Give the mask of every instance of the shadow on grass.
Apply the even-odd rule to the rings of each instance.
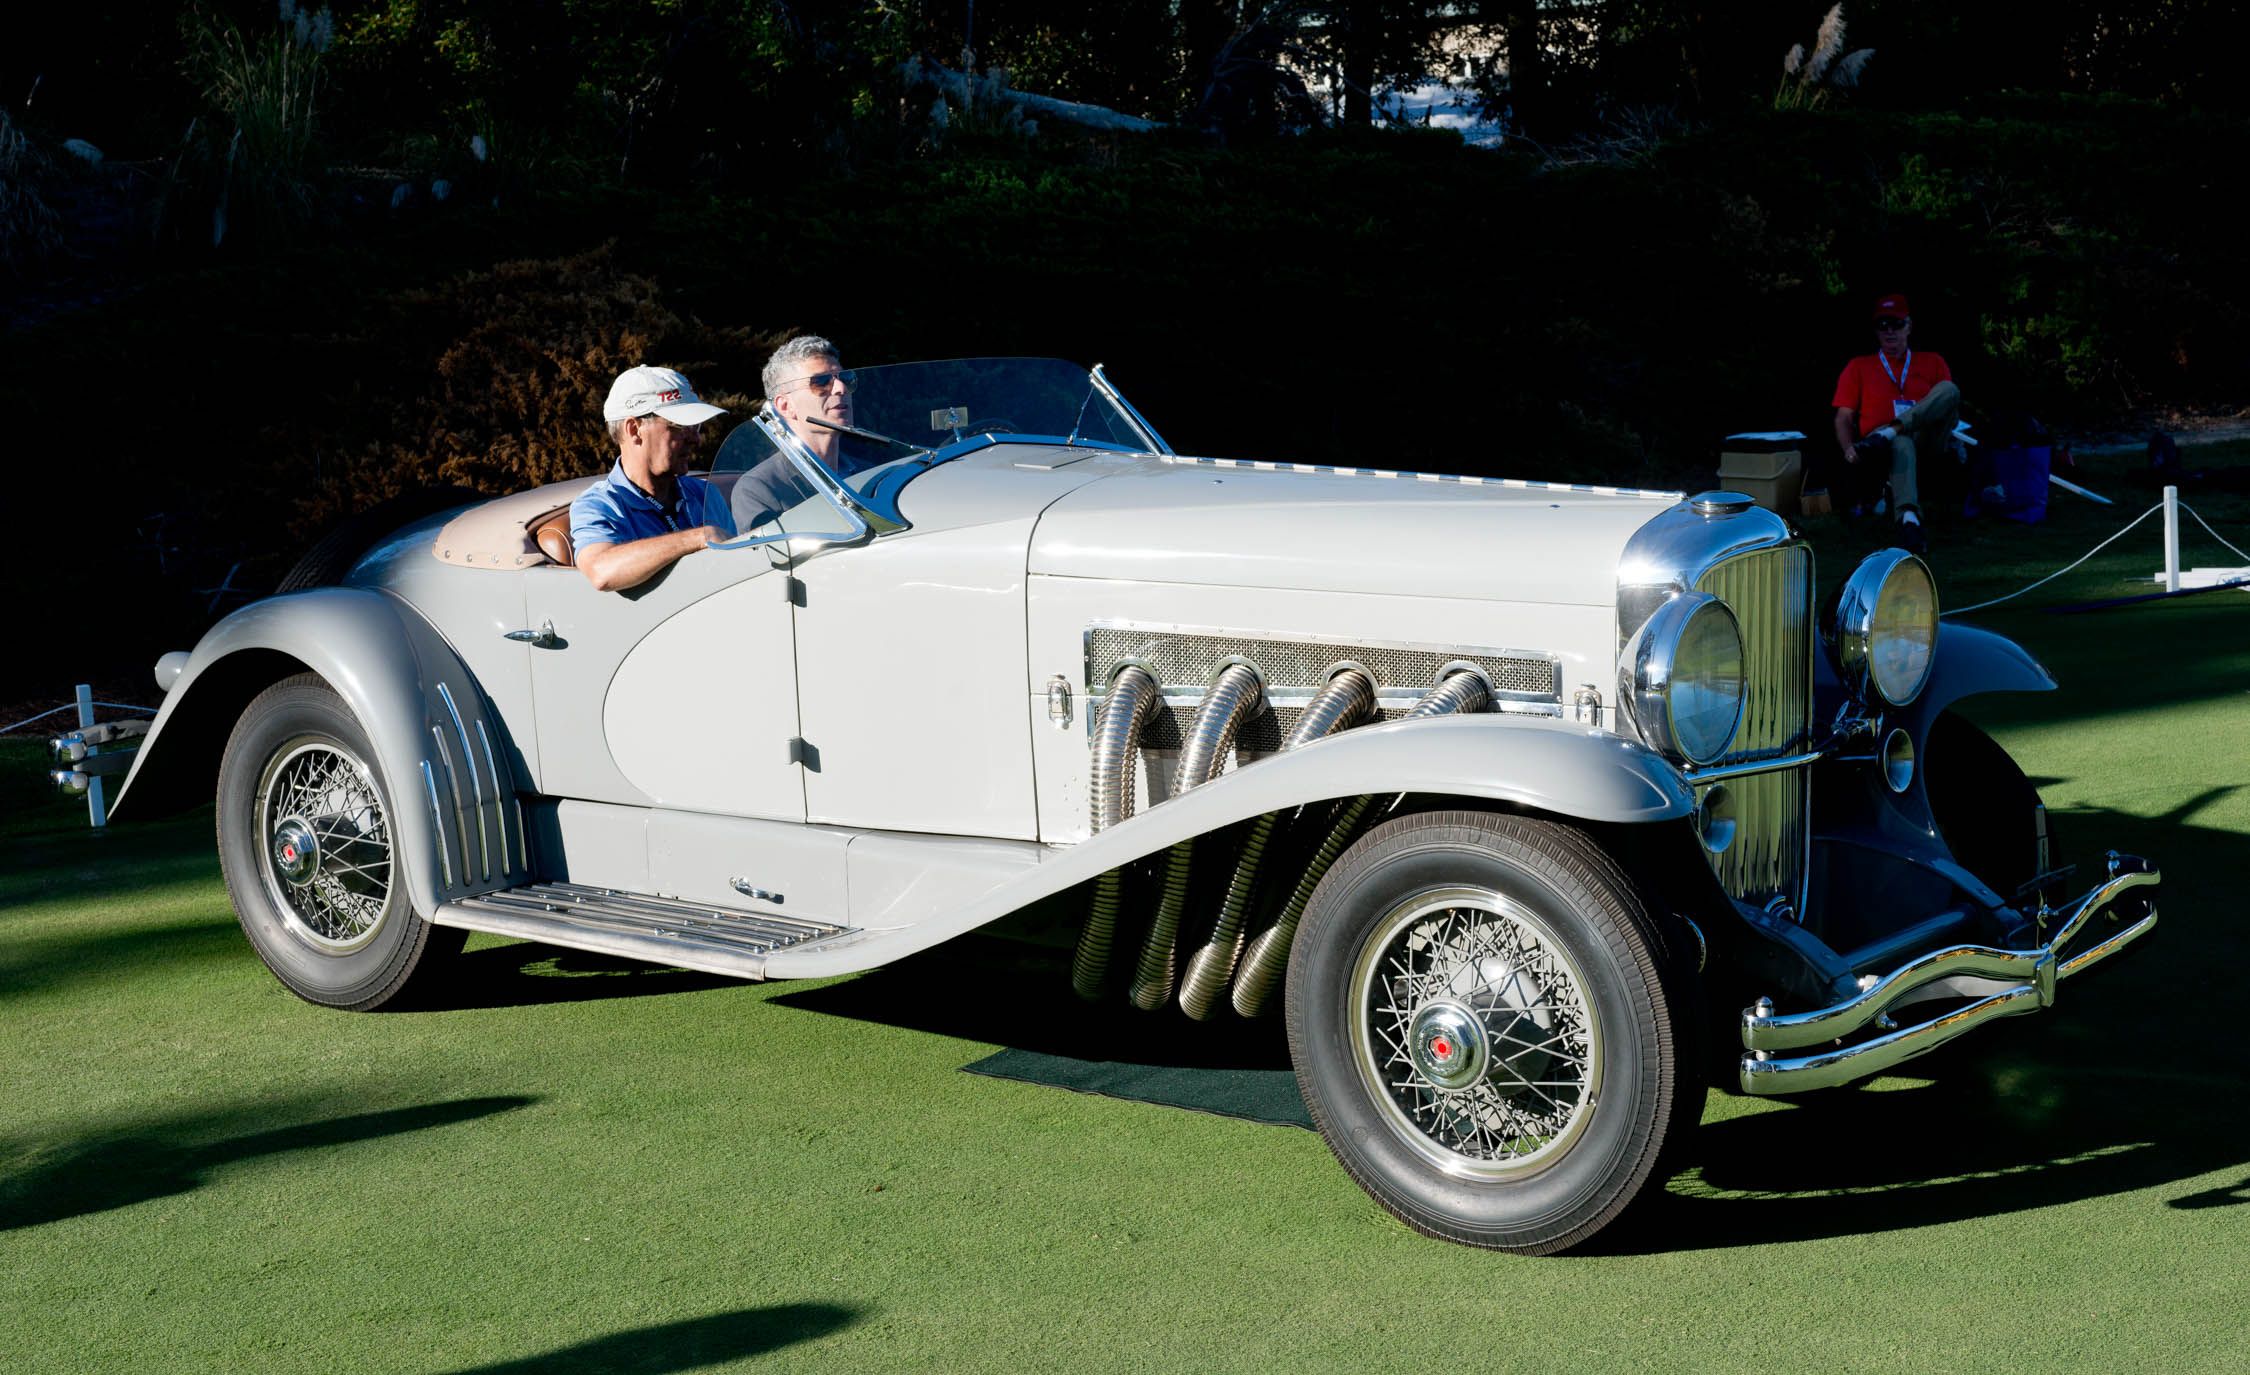
[[[2155,819],[2110,812],[2072,812],[2072,833],[2157,859],[2164,872],[2157,930],[2132,950],[2063,985],[2052,1011],[1999,1024],[1900,1068],[1888,1085],[1818,1092],[1703,1127],[1686,1150],[1686,1169],[1595,1249],[1608,1253],[1661,1253],[1859,1235],[1943,1224],[2146,1190],[2149,1207],[2189,1212],[2250,1204],[2250,1120],[2230,974],[2250,955],[2250,936],[2231,914],[2233,884],[2250,866],[2250,836],[2181,824],[2205,796]],[[2231,1181],[2218,1187],[2181,1187],[2215,1173]]]
[[[1970,616],[1963,623],[2007,636],[2031,652],[2054,675],[2059,689],[2050,693],[2000,695],[1976,699],[1975,718],[2031,724],[2094,723],[2151,709],[2239,699],[2250,682],[2250,595],[2237,591],[2071,616],[2032,614]],[[2126,664],[2149,666],[2154,672],[2120,670]]]
[[[82,817],[76,825],[0,836],[0,911],[33,901],[83,901],[140,895],[152,886],[218,879],[219,869],[209,808],[185,816],[141,825],[122,824],[98,832],[84,826]]]
[[[857,978],[773,997],[776,1005],[1072,1059],[1193,1070],[1288,1070],[1291,1066],[1283,1023],[1277,1015],[1246,1023],[1227,1011],[1227,1022],[1199,1025],[1173,1009],[1149,1015],[1113,998],[1089,1005],[1070,991],[1070,952],[999,937],[971,934]]]
[[[440,1012],[554,1004],[704,991],[743,983],[740,979],[656,965],[609,955],[520,941],[466,951],[457,957],[447,977],[401,1011]]]
[[[10,941],[0,962],[0,997],[20,995],[96,978],[116,978],[138,970],[171,970],[186,962],[249,956],[249,948],[231,914],[223,909],[214,919],[175,922],[66,936],[58,935]]]
[[[15,1147],[9,1154],[31,1159],[0,1180],[0,1232],[118,1209],[199,1188],[211,1171],[245,1160],[356,1143],[472,1121],[533,1104],[537,1098],[509,1095],[472,1098],[305,1121],[193,1144],[180,1143],[242,1118],[244,1113],[215,1113],[151,1122],[124,1133],[108,1133],[49,1152]]]
[[[667,1375],[747,1359],[834,1333],[860,1320],[864,1310],[852,1306],[826,1303],[800,1303],[738,1310],[611,1334],[538,1355],[460,1369],[450,1375],[546,1375],[551,1372],[607,1372],[616,1375]]]

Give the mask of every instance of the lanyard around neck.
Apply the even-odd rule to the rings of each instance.
[[[1889,362],[1887,354],[1879,351],[1877,357],[1890,379],[1901,396],[1905,396],[1905,381],[1911,371],[1912,359],[1912,351],[1909,347],[1905,352],[1903,366],[1900,370],[1894,371]]]

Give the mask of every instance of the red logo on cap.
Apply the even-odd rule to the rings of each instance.
[[[678,401],[681,394],[679,390],[674,389],[659,393],[658,398],[661,403],[668,404]]]

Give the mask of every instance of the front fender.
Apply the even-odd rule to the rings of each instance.
[[[416,910],[428,915],[446,900],[515,885],[529,878],[527,844],[518,797],[514,746],[466,667],[437,631],[397,597],[370,589],[337,586],[253,602],[219,622],[198,643],[143,741],[113,810],[208,794],[195,787],[195,773],[214,780],[223,744],[244,707],[262,689],[298,671],[314,672],[339,694],[368,735],[390,800],[395,851]]]
[[[1974,627],[1940,621],[1931,679],[1909,711],[1910,728],[1916,739],[1923,738],[1927,725],[1952,704],[1971,695],[2000,691],[2037,692],[2055,690],[2058,685],[2049,672],[2027,650],[2004,636]]]
[[[1603,730],[1542,718],[1497,713],[1394,721],[1356,728],[1244,766],[1145,811],[1048,858],[969,901],[937,911],[895,913],[903,924],[770,955],[765,971],[770,978],[818,977],[868,968],[930,947],[1122,865],[1252,817],[1338,797],[1403,793],[1449,795],[1491,801],[1585,823],[1654,823],[1686,817],[1695,807],[1690,790],[1676,769],[1643,745]]]

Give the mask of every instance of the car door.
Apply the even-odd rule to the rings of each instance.
[[[549,566],[527,571],[527,627],[533,634],[531,683],[538,738],[540,791],[551,796],[801,822],[805,815],[803,786],[790,744],[799,733],[789,583],[764,548],[708,549],[685,557],[653,580],[622,592],[598,592],[578,569]]]

